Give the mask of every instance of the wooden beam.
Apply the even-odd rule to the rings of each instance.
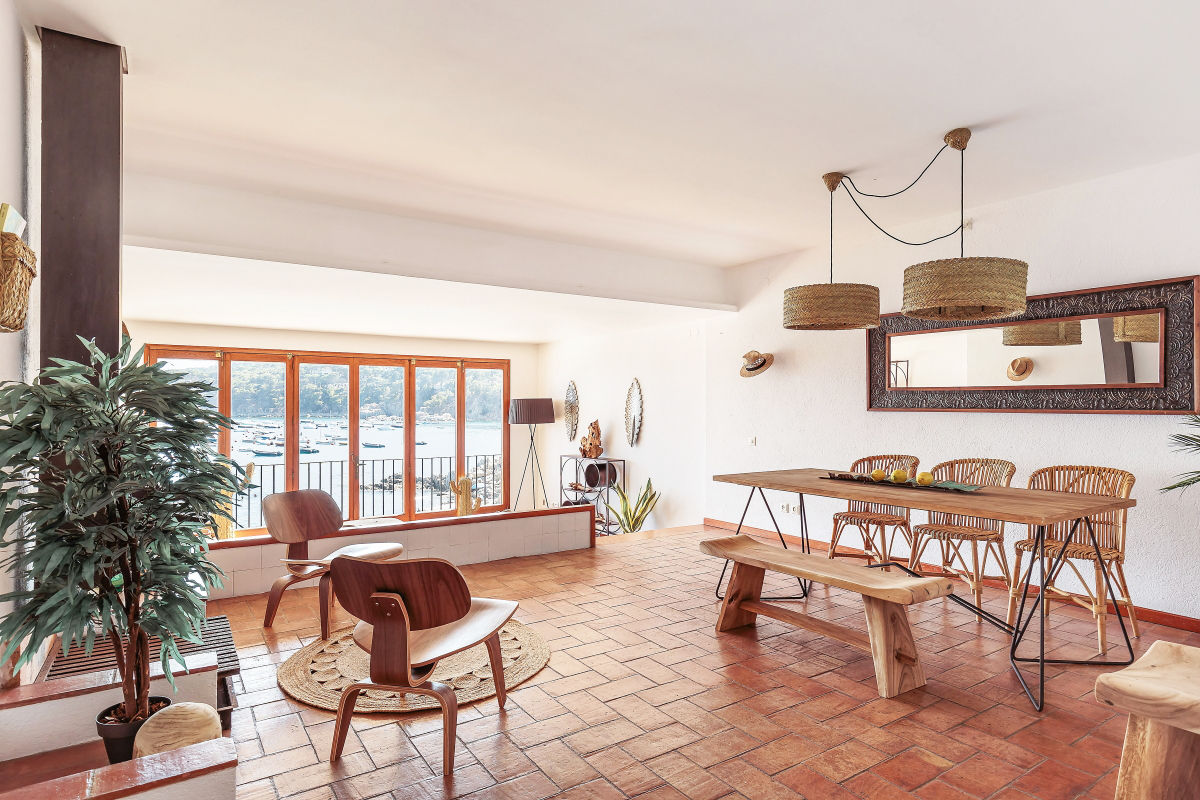
[[[43,28],[42,33],[42,187],[40,275],[40,361],[45,365],[52,356],[87,362],[86,351],[76,337],[92,338],[105,352],[116,352],[120,340],[121,186],[122,142],[122,50],[119,46]]]
[[[773,604],[760,601],[742,601],[739,605],[740,609],[767,617],[818,633],[824,636],[835,639],[862,651],[871,652],[869,636],[857,630]]]

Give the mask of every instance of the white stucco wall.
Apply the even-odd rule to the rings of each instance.
[[[791,332],[780,328],[780,302],[785,287],[822,279],[827,253],[816,250],[738,268],[743,301],[738,313],[711,323],[707,338],[706,426],[707,474],[811,465],[847,466],[855,456],[905,451],[919,456],[924,467],[955,457],[990,455],[1011,459],[1019,468],[1013,485],[1023,485],[1031,471],[1044,465],[1077,463],[1118,466],[1136,474],[1127,571],[1136,605],[1200,617],[1200,596],[1178,590],[1200,579],[1200,492],[1162,494],[1158,491],[1178,473],[1200,468],[1196,460],[1171,452],[1166,438],[1181,427],[1179,416],[1118,415],[866,412],[863,332]],[[1200,155],[967,211],[975,221],[967,239],[967,253],[1018,257],[1030,262],[1029,294],[1035,294],[1197,274],[1200,229],[1193,223],[1200,207]],[[884,312],[899,310],[904,266],[915,261],[957,255],[957,244],[943,243],[915,250],[891,243],[849,212],[838,216],[838,279],[879,284]],[[736,522],[746,495],[741,488],[709,483],[704,515]],[[751,382],[738,378],[733,367],[749,347],[777,353],[777,367]],[[828,540],[831,514],[845,505],[815,499],[808,504],[813,537]],[[944,229],[947,219],[908,229],[913,236]],[[747,522],[768,528],[767,514],[755,506]],[[798,517],[781,517],[785,531],[798,531]],[[774,494],[775,512],[786,498]],[[1025,530],[1009,529],[1009,542]]]

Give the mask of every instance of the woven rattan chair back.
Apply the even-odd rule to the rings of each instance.
[[[1027,488],[1054,491],[1098,495],[1121,498],[1129,498],[1136,478],[1129,471],[1108,467],[1067,465],[1046,467],[1031,473]],[[1124,555],[1126,539],[1127,508],[1094,515],[1090,519],[1100,547],[1115,550]],[[1046,541],[1064,541],[1072,525],[1069,521],[1046,527]],[[1088,543],[1086,531],[1082,528],[1077,531],[1073,542]],[[1030,526],[1030,537],[1034,536],[1035,530]]]
[[[972,485],[1009,487],[1016,470],[1016,465],[1007,460],[986,458],[965,458],[942,462],[933,467],[931,471],[935,481],[950,481]],[[1003,522],[965,515],[930,511],[929,516],[929,525],[950,525],[971,527],[983,530],[999,532],[1003,530]]]
[[[919,458],[911,455],[896,455],[875,455],[862,458],[855,461],[850,468],[853,473],[869,474],[876,469],[881,469],[890,475],[894,470],[903,469],[912,477],[916,472],[919,465]],[[848,505],[848,511],[886,514],[908,518],[909,512],[907,508],[893,506],[882,504],[851,500]]]

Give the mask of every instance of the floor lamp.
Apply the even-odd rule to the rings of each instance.
[[[535,425],[554,423],[553,401],[549,398],[526,398],[510,400],[508,420],[510,424],[525,424],[529,426],[530,442],[529,449],[519,485],[516,499],[512,505],[513,509],[517,508],[526,474],[532,461],[535,471],[531,481],[531,488],[533,495],[533,506],[536,510],[536,494],[537,482],[541,481],[544,501],[549,508],[549,502],[535,445]]]

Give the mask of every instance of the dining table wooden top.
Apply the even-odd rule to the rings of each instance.
[[[830,472],[845,474],[844,470],[802,468],[794,469],[715,475],[713,481],[752,487],[931,511],[961,514],[1007,522],[1037,525],[1049,525],[1136,506],[1135,499],[1006,487],[983,487],[973,492],[964,492],[895,486],[886,482],[864,482],[829,479]]]

